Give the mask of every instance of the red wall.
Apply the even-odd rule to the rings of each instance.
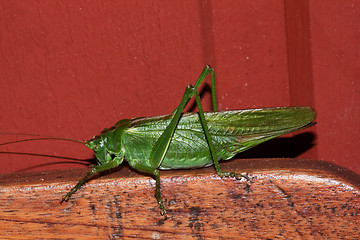
[[[318,125],[306,131],[315,133],[314,147],[299,156],[332,162],[360,173],[360,162],[358,142],[360,117],[359,56],[359,12],[360,6],[358,1],[293,1],[289,0],[191,1],[97,1],[90,2],[74,1],[10,1],[2,0],[0,6],[0,65],[1,97],[0,110],[1,132],[31,133],[82,139],[88,139],[123,118],[169,114],[177,105],[187,84],[194,83],[205,64],[211,64],[215,69],[217,77],[219,110],[296,105],[311,105],[318,111]],[[72,164],[47,164],[57,162],[69,162],[66,158],[48,158],[18,153],[33,153],[81,159],[91,158],[91,151],[80,145],[58,141],[38,141],[0,147],[0,172],[69,168],[81,166]],[[205,93],[204,100],[206,108],[210,110],[209,95]],[[20,138],[1,135],[2,142]],[[3,152],[17,152],[10,155]]]

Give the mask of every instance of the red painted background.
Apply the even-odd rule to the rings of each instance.
[[[177,105],[187,84],[194,83],[206,63],[215,68],[217,78],[219,110],[296,105],[310,105],[318,111],[318,125],[275,144],[272,151],[303,148],[302,154],[296,156],[332,162],[360,173],[359,143],[360,103],[359,73],[360,5],[358,1],[293,1],[289,0],[189,1],[10,1],[2,0],[0,6],[0,97],[0,132],[30,133],[73,138],[86,140],[123,118],[169,114]],[[37,141],[0,147],[0,172],[81,167],[73,163],[53,164],[57,162],[69,162],[68,158],[85,159],[93,157],[91,151],[80,145],[58,141]],[[210,109],[209,93],[205,90],[204,99],[205,108]],[[19,139],[20,137],[1,135],[1,142]],[[245,156],[254,157],[263,149],[259,147]],[[48,158],[24,153],[59,156],[62,158]],[[303,145],[315,144],[312,148]]]

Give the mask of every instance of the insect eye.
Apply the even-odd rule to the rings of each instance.
[[[96,153],[99,149],[99,146],[98,145],[94,145],[93,151],[94,150]]]

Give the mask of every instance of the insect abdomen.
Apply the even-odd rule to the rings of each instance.
[[[272,138],[292,132],[306,126],[315,118],[316,114],[311,108],[304,107],[279,108],[257,109],[204,113],[218,160],[226,160],[231,158],[238,153],[246,150]],[[164,159],[160,166],[160,169],[176,169],[197,168],[211,165],[213,161],[210,154],[208,143],[206,139],[197,113],[188,113],[183,115],[178,124]],[[171,115],[157,117],[137,119],[132,126],[127,129],[122,137],[123,146],[125,151],[125,158],[131,161],[135,159],[149,165],[148,161],[152,148],[171,120]]]

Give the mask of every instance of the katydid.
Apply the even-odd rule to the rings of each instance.
[[[217,173],[221,177],[230,177],[241,178],[242,174],[223,172],[219,164],[219,160],[229,160],[237,154],[273,138],[312,126],[316,115],[315,111],[308,107],[286,107],[223,111],[217,111],[215,80],[214,70],[210,66],[206,66],[200,75],[194,86],[188,85],[179,104],[171,114],[162,116],[127,119],[120,120],[111,128],[105,129],[98,135],[87,141],[82,141],[60,138],[45,137],[20,140],[25,141],[40,139],[56,139],[73,141],[82,143],[93,150],[98,164],[66,194],[62,198],[61,202],[66,201],[94,174],[119,166],[125,159],[131,167],[141,172],[149,174],[156,180],[155,196],[160,208],[160,213],[166,217],[166,212],[161,195],[159,170],[200,168],[214,165]],[[213,112],[204,112],[201,103],[198,91],[200,85],[209,73],[211,77],[211,87]],[[183,113],[185,107],[194,95],[198,109],[198,113]]]

